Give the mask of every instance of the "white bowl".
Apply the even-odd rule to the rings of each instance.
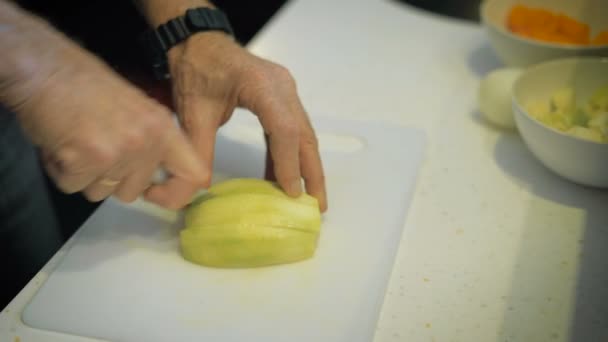
[[[497,55],[506,65],[522,67],[553,59],[577,56],[608,56],[608,45],[586,46],[581,46],[552,43],[548,43],[519,36],[510,32],[506,26],[507,16],[512,6],[519,4],[531,7],[536,7],[565,14],[589,25],[592,37],[601,31],[608,30],[608,0],[484,0],[480,7],[481,20],[488,33],[491,44]]]
[[[598,187],[608,187],[608,144],[590,141],[569,135],[544,125],[529,115],[524,109],[524,105],[530,101],[549,101],[551,94],[557,90],[569,86],[574,87],[578,101],[587,100],[595,90],[608,84],[608,58],[588,58],[564,59],[546,62],[528,68],[516,81],[513,88],[513,110],[517,127],[523,139],[530,150],[546,167],[565,178],[580,184]]]

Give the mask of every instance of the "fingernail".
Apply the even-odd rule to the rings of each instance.
[[[300,180],[296,180],[292,182],[289,188],[289,193],[293,196],[297,196],[301,195],[302,191],[302,185]]]

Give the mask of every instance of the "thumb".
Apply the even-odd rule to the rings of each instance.
[[[215,143],[217,131],[220,126],[230,114],[228,111],[224,102],[206,98],[199,96],[193,96],[182,100],[178,100],[176,104],[182,126],[187,134],[198,157],[203,161],[207,174],[211,175],[213,167]]]

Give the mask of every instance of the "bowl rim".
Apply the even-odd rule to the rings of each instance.
[[[542,47],[549,48],[562,49],[572,51],[594,51],[608,49],[608,44],[594,45],[580,45],[572,44],[552,43],[525,37],[515,34],[508,30],[505,25],[499,25],[490,20],[487,16],[487,8],[492,1],[499,1],[497,0],[482,0],[479,8],[480,10],[480,18],[483,25],[490,27],[503,34],[519,42]]]
[[[541,68],[550,67],[554,64],[560,64],[578,62],[583,61],[603,63],[608,64],[608,57],[586,56],[579,56],[577,57],[570,57],[551,60],[532,65],[532,66],[525,68],[515,81],[512,87],[512,93],[511,100],[514,113],[517,117],[517,113],[522,113],[524,117],[531,121],[535,124],[549,131],[570,139],[596,146],[608,146],[608,142],[598,142],[571,135],[547,125],[544,124],[530,115],[520,102],[516,94],[515,90],[522,81],[523,77],[531,72]],[[518,121],[516,120],[516,125],[519,125]],[[521,131],[521,130],[518,126],[518,130]]]

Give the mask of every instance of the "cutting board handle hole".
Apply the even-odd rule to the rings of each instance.
[[[321,151],[325,151],[345,153],[353,153],[358,151],[364,148],[367,144],[365,139],[361,137],[350,135],[345,135],[320,132],[322,133],[317,133],[319,144]]]
[[[346,134],[323,132],[317,132],[317,136],[319,143],[320,150],[328,152],[349,153],[354,153],[364,148],[367,144],[366,140],[362,137]],[[239,125],[227,129],[221,130],[221,135],[230,140],[240,143],[260,147],[264,147],[263,130],[257,125],[253,126],[249,125]]]

